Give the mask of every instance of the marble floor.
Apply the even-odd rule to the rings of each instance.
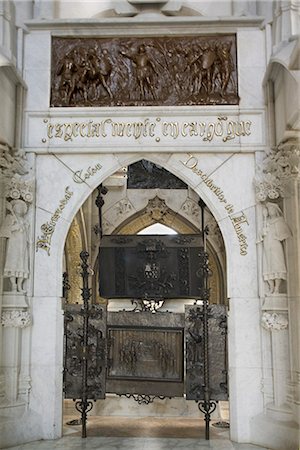
[[[210,441],[204,440],[204,423],[197,419],[177,418],[161,418],[145,417],[134,419],[130,419],[122,417],[98,417],[89,417],[87,431],[88,436],[85,440],[80,437],[81,426],[71,426],[66,424],[71,418],[65,418],[64,435],[61,439],[53,441],[38,441],[9,448],[12,450],[120,450],[188,450],[210,449],[215,450],[269,450],[264,448],[249,444],[238,444],[230,441],[228,429],[218,428],[211,426],[210,431]]]

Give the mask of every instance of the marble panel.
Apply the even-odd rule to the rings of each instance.
[[[226,249],[227,265],[227,294],[229,298],[234,297],[245,298],[258,297],[257,260],[255,230],[255,206],[244,210],[240,213],[222,220],[218,222],[220,228],[222,233]],[[232,222],[232,217],[243,218],[243,213],[247,219],[248,223],[240,221],[241,232],[233,227],[237,225]]]
[[[212,152],[239,152],[241,145],[249,151],[253,146],[258,147],[264,146],[263,121],[263,109],[249,109],[226,106],[219,108],[215,106],[205,110],[201,107],[180,107],[180,110],[172,108],[151,107],[142,111],[138,108],[102,108],[52,108],[46,112],[28,111],[26,115],[25,140],[25,146],[44,153],[50,149],[57,153],[80,153],[83,147],[89,148],[89,152],[108,152],[112,150],[117,153],[137,151],[167,153],[184,151],[187,146],[195,151]],[[49,108],[45,101],[48,96],[48,89],[43,98],[40,110]],[[49,80],[44,80],[45,86],[48,86]]]
[[[240,107],[255,108],[263,108],[264,104],[263,79],[266,71],[262,68],[253,66],[245,67],[240,66],[239,69],[239,87]],[[255,134],[254,135],[251,144],[257,144],[257,139],[255,139]],[[264,128],[260,131],[262,131],[262,143],[264,143]],[[255,133],[259,132],[257,124],[255,124]],[[245,145],[247,142],[244,138]]]
[[[24,68],[28,70],[42,70],[49,71],[49,75],[50,77],[51,57],[51,34],[48,30],[46,31],[36,31],[33,33],[29,33],[25,35],[25,43],[24,64]]]
[[[233,441],[243,443],[251,442],[251,420],[258,414],[263,412],[263,398],[261,390],[261,371],[260,362],[258,362],[257,367],[248,368],[238,367],[229,367],[229,384],[230,406],[230,422],[231,426],[230,431],[230,436]]]
[[[30,408],[40,415],[40,422],[42,426],[43,437],[53,439],[60,436],[62,423],[62,408],[61,404],[62,394],[62,371],[63,349],[63,313],[61,307],[61,299],[56,297],[40,298],[36,297],[32,299],[32,317],[33,315],[31,358],[31,369],[32,387],[30,401]]]
[[[211,173],[211,178],[215,185],[219,186],[224,192],[225,197],[224,208],[225,213],[221,218],[226,218],[228,209],[226,209],[227,204],[232,204],[235,212],[251,207],[256,204],[255,193],[253,183],[255,172],[254,159],[253,154],[234,154],[213,170],[213,173],[209,172],[204,165],[202,156],[199,157],[199,166],[204,168],[204,172]],[[197,190],[205,185],[201,180],[197,188]],[[211,157],[208,157],[208,164],[211,164]],[[215,194],[210,190],[211,194]]]
[[[214,154],[191,152],[193,153],[188,153],[173,154],[170,159],[169,159],[165,168],[176,175],[194,189],[200,184],[202,180],[197,171],[198,168],[204,173],[209,175],[215,172],[227,159],[231,158],[232,155],[226,153],[222,154],[218,153]],[[213,204],[209,204],[210,209],[215,210],[217,209],[213,207]]]
[[[260,363],[261,354],[260,343],[261,318],[260,303],[259,298],[231,298],[229,306],[230,306],[228,323],[229,335],[228,339],[229,353],[229,358],[228,360],[230,368],[242,367],[245,368],[257,368]],[[242,341],[243,345],[240,345]]]
[[[37,250],[34,255],[34,284],[33,288],[35,296],[49,296],[50,291],[53,295],[62,296],[62,260],[63,256],[64,242],[70,223],[62,219],[57,224],[54,232],[51,237],[49,254],[48,255],[49,244],[45,249],[41,248],[36,248]],[[41,239],[43,235],[41,228],[42,225],[50,221],[52,214],[37,207],[36,214],[36,234],[35,245],[37,245],[39,239]]]
[[[50,69],[46,70],[44,68],[40,69],[24,69],[24,79],[27,85],[28,89],[28,94],[26,98],[26,110],[35,111],[47,110],[49,108],[50,100]],[[36,129],[31,129],[30,134],[26,139],[31,139],[35,137],[40,127]],[[39,144],[41,144],[41,140],[38,140]]]
[[[9,73],[6,73],[1,67],[0,78],[0,95],[1,99],[0,120],[0,135],[1,143],[7,143],[12,147],[14,146],[15,130],[15,117],[16,87],[14,81],[10,78]]]
[[[244,29],[238,28],[237,33],[237,54],[239,65],[243,67],[260,67],[265,68],[266,64],[265,43],[265,34],[263,30],[255,29]]]
[[[55,155],[55,157],[73,172],[72,178],[73,186],[80,186],[83,180],[88,187],[93,190],[104,180],[122,167],[118,158],[112,154],[91,154],[87,153],[87,154],[73,155]]]

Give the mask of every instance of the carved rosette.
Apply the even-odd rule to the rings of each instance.
[[[158,221],[164,221],[164,219],[169,210],[164,200],[163,200],[156,196],[155,198],[149,200],[149,201],[146,207],[145,211],[151,218],[152,219]]]
[[[2,326],[7,327],[25,328],[31,325],[32,324],[31,317],[30,313],[27,311],[20,311],[15,310],[11,311],[6,311],[2,312],[1,318],[1,322]]]
[[[269,331],[278,331],[286,329],[288,326],[288,320],[286,316],[282,314],[266,312],[264,312],[262,316],[261,323],[262,327]]]
[[[6,198],[14,200],[19,199],[25,200],[24,201],[29,204],[32,203],[33,199],[34,180],[25,180],[19,177],[16,177],[16,176],[11,179],[9,184],[7,184],[6,189]]]
[[[262,169],[258,168],[258,174],[255,179],[256,197],[258,202],[263,202],[269,199],[273,200],[284,196],[287,192],[289,181],[299,175],[300,171],[300,146],[298,141],[294,140],[290,140],[272,149],[263,162]]]

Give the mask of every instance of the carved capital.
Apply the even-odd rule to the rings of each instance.
[[[24,175],[28,173],[27,167],[27,162],[25,152],[21,150],[13,149],[6,144],[0,143],[0,173],[3,177],[8,178],[15,176],[15,174]]]
[[[286,316],[282,314],[274,313],[264,312],[261,321],[262,327],[269,331],[277,331],[285,329],[288,327],[288,320]]]
[[[255,179],[256,197],[258,202],[262,202],[269,199],[273,200],[280,197],[284,197],[286,193],[288,185],[291,179],[299,177],[300,169],[300,144],[298,140],[292,140],[292,139],[283,143],[272,149],[264,160],[261,168],[258,168],[258,174]]]
[[[11,311],[6,311],[2,312],[1,321],[2,326],[7,327],[11,327],[24,328],[30,326],[32,322],[30,313],[27,311],[23,311],[13,310]]]

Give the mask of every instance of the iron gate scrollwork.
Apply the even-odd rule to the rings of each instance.
[[[185,311],[186,316],[185,320],[186,358],[186,399],[199,401],[205,399],[205,364],[208,364],[210,400],[218,401],[223,400],[228,400],[227,379],[226,345],[227,335],[227,314],[225,305],[207,305],[208,334],[208,358],[205,362],[205,355],[204,316],[204,305],[195,305],[193,306],[186,306]]]
[[[77,410],[81,414],[82,432],[82,437],[86,438],[86,431],[87,413],[92,409],[93,405],[92,400],[101,399],[105,398],[106,364],[107,355],[106,354],[106,307],[99,305],[90,305],[89,302],[91,295],[91,291],[89,287],[89,276],[88,253],[84,251],[80,252],[83,286],[81,290],[83,305],[66,305],[65,310],[65,343],[64,366],[64,386],[65,398],[71,398],[76,401],[75,406]]]
[[[88,361],[87,376],[87,397],[91,399],[101,399],[105,398],[105,379],[106,357],[106,307],[98,305],[91,305],[89,313],[89,323],[88,344],[86,350],[83,344],[83,331],[84,309],[82,305],[68,304],[65,308],[65,313],[64,317],[65,323],[65,354],[64,377],[64,388],[65,398],[74,399],[81,398],[82,386],[83,355],[85,354]]]

